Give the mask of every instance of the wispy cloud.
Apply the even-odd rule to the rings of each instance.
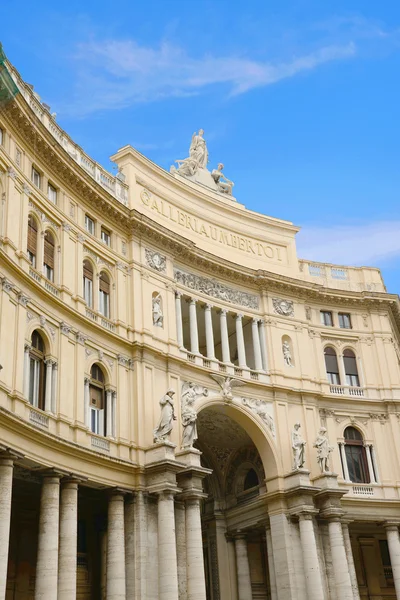
[[[298,235],[297,243],[299,256],[306,259],[344,265],[349,264],[360,266],[381,266],[400,256],[400,221],[378,221],[373,223],[328,227],[304,226]]]
[[[110,40],[101,42],[95,41],[80,44],[74,57],[78,70],[77,104],[72,103],[71,110],[78,114],[87,114],[93,111],[126,108],[136,103],[153,101],[168,97],[190,96],[214,85],[225,85],[228,94],[233,95],[242,94],[254,88],[270,85],[279,81],[316,68],[325,63],[352,57],[356,51],[355,45],[351,42],[339,45],[331,44],[286,60],[258,61],[236,56],[219,57],[211,55],[196,58],[189,55],[183,48],[166,42],[154,48],[143,46],[132,40]]]

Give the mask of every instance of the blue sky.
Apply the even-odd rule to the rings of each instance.
[[[128,142],[167,170],[176,158],[185,158],[193,131],[204,128],[212,166],[222,160],[227,177],[235,181],[235,196],[249,208],[291,221],[303,228],[298,237],[298,254],[302,257],[335,263],[380,266],[389,292],[400,293],[400,225],[399,202],[400,178],[400,2],[396,0],[323,0],[272,1],[204,0],[122,0],[114,4],[100,0],[55,2],[22,0],[18,3],[4,2],[2,8],[2,41],[5,52],[24,78],[53,109],[61,126],[94,158],[111,170],[109,155]]]

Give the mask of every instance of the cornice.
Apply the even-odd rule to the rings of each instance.
[[[64,148],[60,146],[43,124],[28,106],[24,106],[26,102],[22,95],[18,94],[13,101],[8,103],[2,112],[2,116],[6,119],[10,127],[18,137],[23,137],[33,154],[44,162],[48,171],[61,180],[81,198],[116,224],[126,230],[129,228],[129,209],[119,202],[101,186],[72,159]]]

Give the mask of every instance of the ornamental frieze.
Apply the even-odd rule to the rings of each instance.
[[[257,296],[252,294],[228,287],[214,279],[196,275],[191,273],[187,273],[179,269],[174,269],[174,277],[175,281],[193,290],[229,303],[255,309],[259,309],[259,300]]]
[[[146,262],[148,266],[157,271],[162,273],[166,272],[166,257],[158,252],[150,250],[146,248],[145,251]]]

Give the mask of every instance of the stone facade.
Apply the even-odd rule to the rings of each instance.
[[[379,270],[310,263],[296,257],[295,225],[250,211],[229,195],[191,178],[165,172],[128,145],[111,157],[118,166],[118,176],[109,175],[71,140],[6,59],[4,63],[20,91],[0,111],[0,255],[0,599],[215,600],[319,600],[400,598],[400,370],[400,298],[386,292]],[[296,456],[293,446],[295,424],[301,435]],[[161,400],[175,398],[166,410]]]

